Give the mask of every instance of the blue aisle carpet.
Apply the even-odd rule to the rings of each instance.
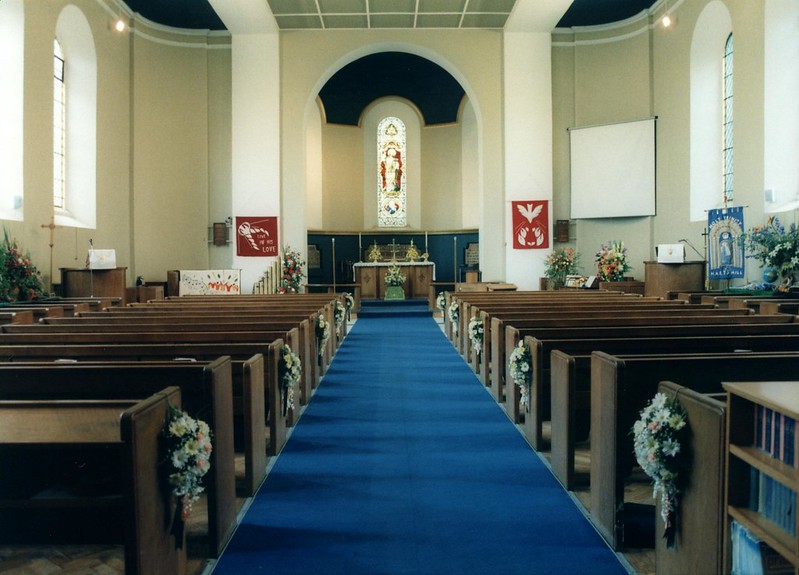
[[[623,574],[627,572],[450,344],[431,317],[359,318],[337,353],[326,375],[214,571],[214,575],[259,573],[376,575],[393,574]]]

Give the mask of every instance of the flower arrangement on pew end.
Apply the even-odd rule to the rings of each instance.
[[[613,240],[606,245],[602,244],[600,250],[596,253],[597,277],[601,281],[613,282],[623,280],[626,272],[632,268],[627,261],[627,250],[623,242]]]
[[[483,318],[476,316],[471,318],[468,325],[468,335],[473,349],[475,353],[480,354],[483,346],[483,337],[484,333],[483,324]]]
[[[566,281],[567,276],[578,274],[577,268],[579,256],[573,248],[568,247],[566,248],[557,248],[547,256],[546,261],[545,276],[549,281],[550,289],[558,289],[564,286]]]
[[[346,318],[348,321],[351,320],[351,314],[355,304],[355,300],[353,295],[348,292],[344,292],[343,295],[344,300],[344,304],[346,311]]]
[[[637,462],[653,482],[653,498],[660,494],[661,514],[665,527],[664,537],[669,548],[674,546],[677,527],[677,513],[679,505],[679,495],[684,489],[690,467],[688,449],[688,429],[686,412],[677,398],[671,399],[664,393],[658,393],[640,413],[640,419],[633,425],[634,451]]]
[[[286,344],[281,347],[281,356],[279,364],[279,378],[281,389],[283,415],[286,415],[289,409],[294,409],[294,390],[298,387],[302,373],[302,363],[298,354],[292,351],[291,347]]]
[[[8,231],[4,229],[4,237],[0,247],[0,297],[0,303],[9,303],[19,301],[32,301],[45,297],[43,282],[39,272],[30,259],[29,255],[23,255],[22,251],[15,240],[9,239]]]
[[[175,536],[177,549],[183,545],[185,522],[191,514],[193,503],[199,500],[200,494],[204,491],[203,478],[210,469],[210,458],[212,451],[212,435],[209,426],[203,421],[191,417],[184,411],[170,404],[168,418],[162,435],[165,451],[163,463],[167,483],[176,499],[176,507],[171,531]]]
[[[437,308],[441,310],[442,315],[446,307],[446,293],[447,292],[443,291],[438,293],[436,300],[436,304]]]
[[[453,301],[450,305],[447,311],[451,326],[452,326],[452,332],[457,335],[459,324],[459,305],[457,301]]]
[[[334,323],[336,331],[338,332],[343,324],[345,320],[347,313],[347,309],[344,303],[336,299],[334,311]]]
[[[315,323],[315,335],[317,342],[317,350],[318,358],[320,362],[323,355],[323,349],[330,335],[330,327],[329,323],[322,314],[318,314]]]
[[[277,293],[282,294],[297,294],[301,292],[301,284],[305,276],[302,270],[305,263],[298,251],[294,250],[287,246],[283,251],[281,276],[280,283],[277,289]]]
[[[523,341],[520,341],[511,354],[509,358],[509,362],[510,374],[516,385],[519,386],[521,394],[520,405],[527,411],[529,411],[530,399],[530,389],[532,378],[532,360],[530,348],[525,345]]]
[[[799,267],[799,231],[796,224],[791,224],[787,230],[777,217],[768,217],[766,225],[752,228],[740,237],[745,247],[747,258],[753,258],[759,261],[765,269],[767,275],[771,269],[777,291],[788,291],[796,281],[795,274]]]

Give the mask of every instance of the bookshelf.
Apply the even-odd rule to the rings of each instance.
[[[736,552],[734,540],[741,542],[737,532],[743,529],[762,551],[764,543],[768,547],[761,560],[770,562],[776,568],[771,572],[799,574],[799,546],[796,511],[799,488],[799,444],[796,440],[796,424],[799,419],[799,382],[739,382],[722,384],[728,393],[726,506],[727,516],[725,523],[725,563],[729,572]],[[737,556],[739,561],[741,557],[739,548]],[[768,548],[780,556],[774,555]]]

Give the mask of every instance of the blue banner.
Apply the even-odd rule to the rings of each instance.
[[[741,238],[744,232],[744,224],[743,207],[732,207],[727,208],[708,210],[708,263],[710,279],[727,279],[744,277],[744,247]]]

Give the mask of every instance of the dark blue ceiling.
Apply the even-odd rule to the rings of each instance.
[[[397,52],[382,52],[363,57],[341,68],[325,85],[319,93],[327,123],[357,125],[362,111],[373,101],[386,96],[397,96],[413,102],[419,109],[426,125],[457,122],[457,113],[465,91],[450,74],[438,65],[424,58],[412,54]]]

